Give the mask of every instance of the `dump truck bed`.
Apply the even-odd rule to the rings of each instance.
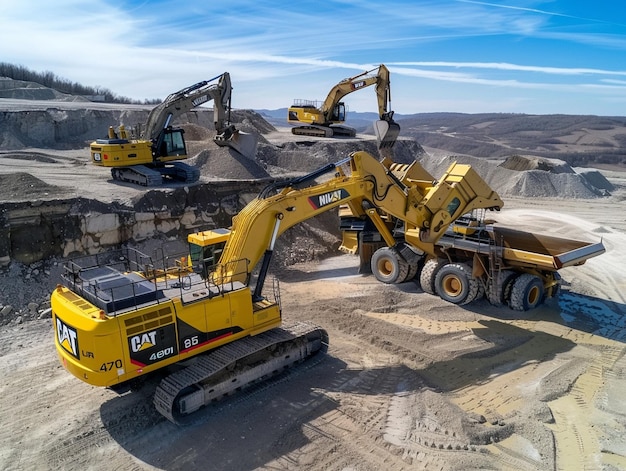
[[[488,225],[483,227],[467,230],[459,231],[452,227],[437,243],[443,247],[449,247],[485,255],[495,255],[511,265],[531,267],[547,270],[556,270],[570,266],[580,265],[590,258],[597,256],[605,252],[605,248],[602,242],[595,243],[523,231],[500,225]]]

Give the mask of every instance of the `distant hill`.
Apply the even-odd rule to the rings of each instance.
[[[81,96],[62,93],[55,89],[43,86],[35,82],[19,80],[15,80],[5,77],[0,77],[0,98],[13,99],[36,100],[74,101],[89,101]]]
[[[440,150],[448,153],[490,158],[506,158],[515,155],[562,159],[573,167],[598,166],[604,165],[626,167],[626,117],[608,117],[589,115],[538,115],[495,113],[470,114],[456,113],[419,113],[408,115],[395,114],[394,118],[401,126],[401,136],[415,139],[423,147]],[[105,89],[93,89],[61,79],[48,72],[40,74],[23,67],[0,62],[0,98],[67,101],[85,101],[97,95],[105,102],[116,102],[139,103],[123,97],[119,97]],[[360,133],[373,134],[373,122],[379,118],[376,112],[349,112],[345,125],[355,128]],[[256,109],[272,126],[287,127],[287,107],[272,110]],[[161,100],[145,100],[143,104],[156,104]]]
[[[584,166],[595,164],[626,166],[626,117],[607,117],[588,115],[536,115],[493,113],[475,114],[452,113],[420,113],[409,115],[393,115],[401,128],[401,136],[415,138],[422,146],[456,154],[468,155],[476,157],[504,158],[514,155],[532,156],[561,159],[573,166]],[[379,118],[376,112],[349,112],[346,124],[364,133],[373,133],[372,123]],[[275,110],[255,110],[275,126],[287,126],[287,107]]]
[[[96,101],[108,103],[153,104],[161,103],[161,99],[144,100],[140,101],[117,95],[109,90],[99,86],[95,87],[87,86],[57,76],[49,71],[41,72],[32,70],[22,65],[0,62],[0,98],[39,100],[78,101]]]
[[[482,114],[438,113],[424,113],[404,117],[398,120],[402,130],[401,135],[414,138],[423,146],[479,157],[505,157],[513,155],[526,155],[561,159],[573,166],[584,166],[591,164],[626,165],[626,117],[607,117],[588,115],[537,115],[488,113]]]

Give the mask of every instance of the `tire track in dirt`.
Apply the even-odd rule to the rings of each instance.
[[[557,469],[562,470],[576,469],[589,470],[595,470],[601,467],[600,457],[602,450],[597,430],[597,417],[595,413],[597,397],[603,387],[606,379],[604,371],[612,371],[617,361],[624,356],[625,348],[621,345],[605,345],[600,348],[599,353],[586,370],[578,377],[569,393],[549,403],[555,418],[555,423],[551,426],[556,440],[557,452]],[[621,460],[622,464],[626,464],[626,460]]]

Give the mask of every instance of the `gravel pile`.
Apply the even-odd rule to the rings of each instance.
[[[66,189],[62,187],[48,184],[36,177],[28,173],[22,172],[17,172],[9,175],[0,174],[0,196],[2,202],[21,202],[26,198],[30,200],[34,200],[38,198],[60,197],[68,193]]]
[[[488,160],[464,156],[451,156],[439,157],[425,156],[422,160],[422,165],[435,177],[443,174],[452,162],[470,164],[500,196],[561,198],[574,199],[579,198],[583,199],[594,198],[606,195],[606,190],[597,187],[587,178],[585,173],[578,173],[561,161],[545,161],[540,164],[532,159],[514,159],[509,164],[514,170]],[[538,168],[547,168],[544,171]]]
[[[577,167],[573,169],[579,174],[584,176],[586,180],[590,182],[593,186],[601,190],[605,190],[608,192],[615,190],[615,186],[609,182],[609,180],[599,171],[595,169],[589,168]]]
[[[506,169],[519,171],[540,170],[546,171],[552,173],[574,173],[574,170],[564,161],[557,159],[553,159],[534,157],[529,157],[517,155],[509,157],[498,166]]]
[[[203,150],[188,162],[199,169],[201,175],[210,179],[245,180],[270,178],[270,174],[257,162],[246,157],[227,147],[218,147],[211,143],[212,147]]]

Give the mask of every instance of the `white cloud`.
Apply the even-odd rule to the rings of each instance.
[[[530,66],[506,63],[500,63],[488,62],[484,63],[478,62],[427,62],[421,61],[419,62],[391,62],[390,65],[453,68],[463,68],[486,69],[532,72],[559,75],[621,75],[626,76],[626,71],[585,68],[570,68],[558,67]]]
[[[494,89],[505,89],[512,99],[502,96],[496,106],[514,108],[538,103],[531,95],[548,90],[556,96],[574,94],[579,102],[602,96],[623,97],[626,72],[620,68],[626,37],[599,30],[592,34],[573,28],[563,30],[547,29],[554,19],[575,17],[537,9],[466,0],[422,1],[328,1],[321,10],[318,2],[303,0],[283,9],[267,3],[238,0],[214,4],[196,0],[181,3],[168,0],[116,3],[99,0],[72,0],[13,2],[5,1],[0,4],[0,41],[9,45],[0,60],[21,65],[39,71],[49,70],[61,77],[87,85],[102,86],[121,95],[139,99],[163,97],[175,90],[229,70],[235,90],[233,100],[241,107],[287,107],[293,98],[321,99],[333,84],[342,79],[384,63],[392,70],[393,96],[403,106],[416,106],[422,98],[414,94],[432,83],[433,104],[468,106],[471,100],[448,100],[449,89],[470,91],[476,102],[491,100]],[[553,52],[563,45],[586,44],[583,56],[559,56],[559,67],[552,66],[548,56],[518,47],[519,41],[551,45]],[[354,103],[375,109],[375,101],[368,95],[354,98]],[[592,54],[602,50],[602,60]],[[589,20],[600,27],[605,23]],[[524,55],[515,55],[518,48]]]

